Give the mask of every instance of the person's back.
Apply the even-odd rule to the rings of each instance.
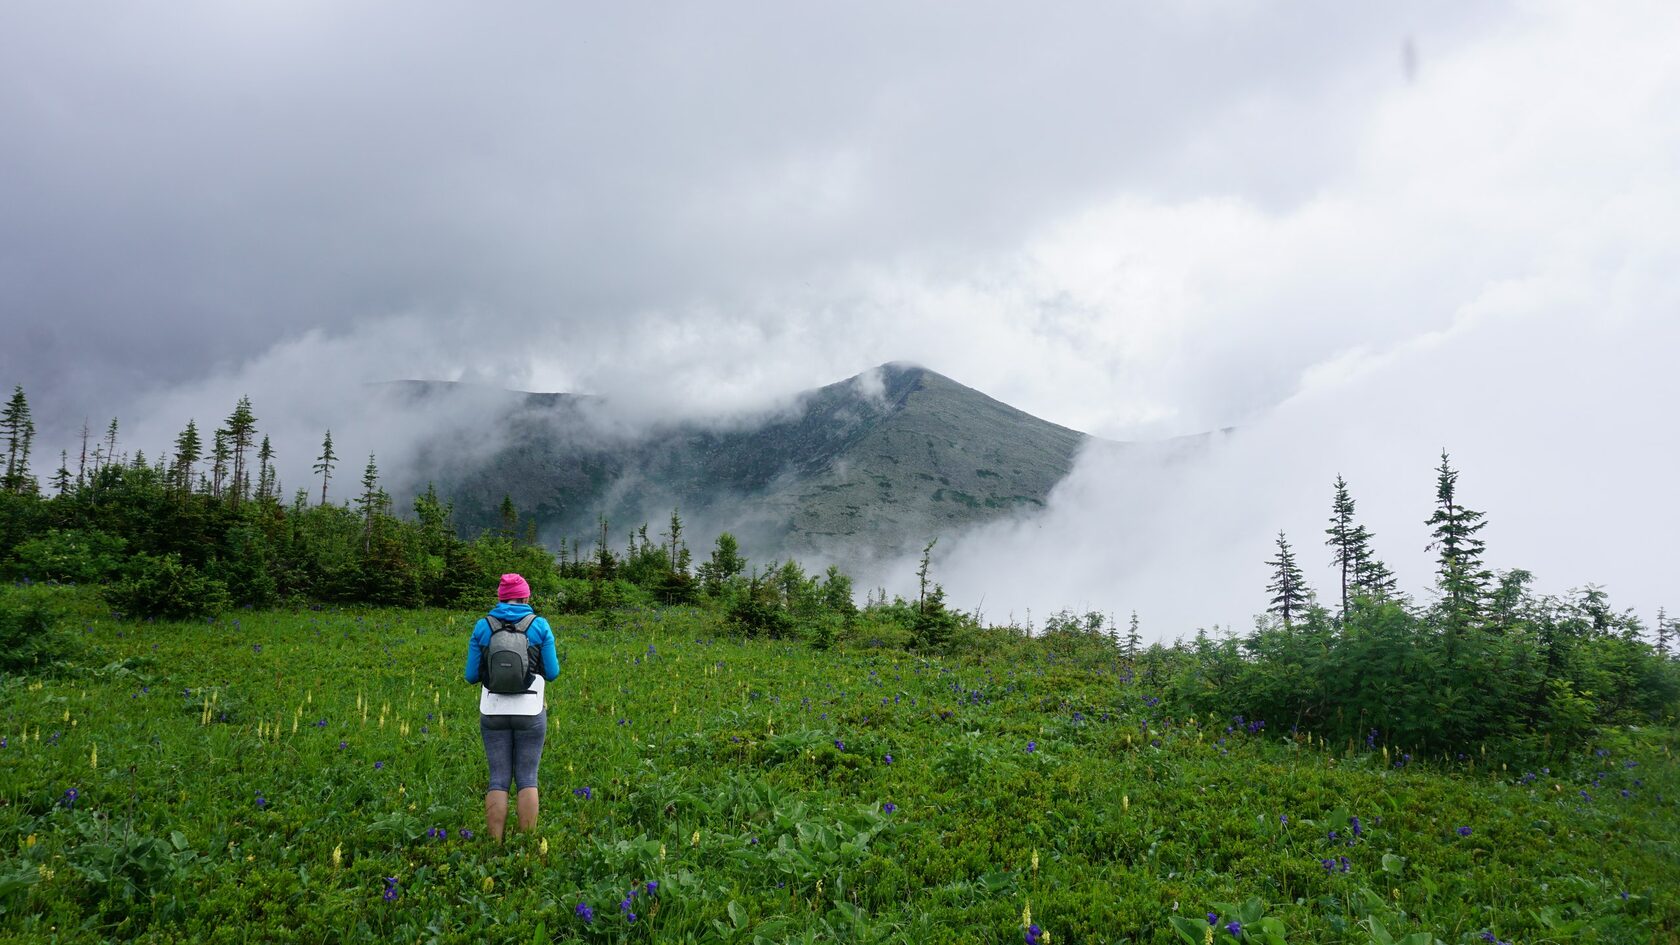
[[[504,574],[498,588],[498,604],[476,623],[469,645],[464,676],[468,683],[481,683],[481,732],[490,773],[485,803],[487,832],[499,840],[504,834],[510,784],[518,784],[517,811],[520,830],[533,829],[538,813],[538,769],[546,733],[545,683],[558,677],[559,665],[553,632],[544,618],[535,615],[529,604],[531,593],[528,583],[519,574]],[[524,628],[524,689],[510,683],[506,657],[517,641],[506,640],[508,633],[517,633]],[[485,676],[495,674],[498,691],[492,691]],[[493,649],[497,667],[489,665]]]

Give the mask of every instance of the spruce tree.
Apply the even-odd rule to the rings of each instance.
[[[321,504],[326,505],[328,483],[338,457],[335,455],[330,428],[325,433],[321,453],[312,467],[312,471],[321,475],[322,479],[321,496]]]
[[[29,459],[35,430],[26,396],[21,385],[16,385],[12,396],[0,414],[0,431],[4,432],[7,442],[7,452],[4,476],[0,480],[0,489],[15,494],[34,494],[37,490],[36,481],[29,471]]]
[[[67,451],[61,449],[61,463],[53,478],[53,484],[57,495],[61,497],[66,495],[71,487],[71,477],[68,468],[68,462]]]
[[[510,495],[505,493],[498,512],[500,533],[504,537],[511,540],[517,536],[518,513]]]
[[[1128,632],[1124,643],[1123,655],[1129,665],[1135,661],[1141,649],[1141,638],[1139,617],[1135,609],[1131,614]]]
[[[257,489],[257,499],[261,502],[267,502],[275,497],[275,470],[273,464],[274,451],[271,446],[269,436],[263,435],[258,454],[259,470]]]
[[[218,428],[214,433],[211,453],[210,490],[212,497],[219,499],[223,494],[223,485],[228,473],[228,464],[230,455],[226,431]]]
[[[1277,540],[1277,557],[1266,562],[1273,570],[1273,582],[1266,587],[1271,596],[1268,612],[1278,615],[1286,628],[1290,627],[1298,616],[1303,613],[1310,599],[1310,592],[1306,586],[1304,575],[1296,562],[1284,532],[1280,531]]]
[[[81,432],[81,442],[79,462],[76,479],[76,483],[78,490],[85,485],[88,454],[87,447],[90,435],[90,431],[85,418]]]
[[[1355,503],[1349,494],[1345,480],[1339,474],[1334,484],[1333,508],[1326,543],[1332,550],[1332,564],[1339,568],[1341,597],[1341,617],[1345,624],[1348,615],[1350,588],[1355,586],[1355,570],[1357,562],[1368,554],[1368,532],[1354,522]]]
[[[118,462],[116,450],[118,439],[119,424],[117,418],[113,417],[108,425],[103,453],[103,461],[107,464],[114,464]],[[96,471],[103,466],[99,463],[96,463]]]
[[[246,465],[245,454],[253,445],[256,419],[253,414],[249,396],[242,396],[225,423],[225,430],[232,452],[230,504],[237,506],[249,493],[250,479]]]
[[[360,510],[364,519],[364,554],[370,550],[375,516],[381,505],[382,492],[378,485],[378,470],[375,455],[370,452],[362,481],[363,491],[357,501],[357,506]]]
[[[680,573],[686,569],[680,566],[679,555],[683,525],[678,508],[673,508],[669,523],[667,535],[669,542],[667,546],[670,568],[673,573]]]
[[[1438,586],[1443,596],[1448,637],[1448,657],[1452,655],[1458,634],[1473,623],[1481,612],[1491,574],[1484,568],[1482,560],[1485,543],[1475,535],[1486,525],[1482,512],[1465,508],[1456,499],[1457,471],[1451,468],[1449,455],[1443,450],[1437,485],[1437,509],[1426,522],[1433,529],[1433,540],[1427,549],[1438,551]]]
[[[1666,616],[1666,610],[1660,607],[1656,621],[1657,636],[1656,651],[1659,656],[1664,658],[1668,657],[1672,623]]]
[[[202,455],[202,441],[194,419],[189,419],[187,426],[178,436],[175,443],[173,483],[182,494],[190,492],[193,482],[193,472]]]

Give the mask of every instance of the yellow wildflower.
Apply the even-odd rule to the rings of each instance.
[[[1031,870],[1036,875],[1040,862],[1039,853],[1036,848],[1032,851],[1031,858]]]
[[[659,850],[659,858],[661,862],[665,861],[667,856],[667,852],[665,844],[661,843]]]
[[[539,846],[539,854],[543,856],[547,856],[549,844],[546,837],[541,839]]]
[[[491,876],[484,876],[481,886],[484,892],[488,893],[492,891],[494,887],[494,878]]]
[[[97,746],[96,744],[92,746],[92,748],[90,755],[90,767],[96,769],[98,760]]]
[[[33,834],[28,835],[25,846],[32,847],[37,844],[37,835],[32,833]]]
[[[1213,926],[1209,925],[1204,931],[1204,945],[1212,945],[1214,938]]]
[[[331,855],[332,864],[335,869],[342,865],[342,855],[341,844],[336,845]]]
[[[1129,795],[1123,795],[1122,800],[1122,807],[1123,811],[1129,811]]]
[[[700,831],[696,828],[691,837],[691,846],[697,846],[700,839]]]
[[[1026,900],[1021,917],[1022,928],[1027,928],[1031,926],[1032,922],[1032,915],[1030,907],[1030,900]]]

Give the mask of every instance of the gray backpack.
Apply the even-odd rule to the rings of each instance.
[[[490,615],[485,618],[491,630],[490,642],[484,654],[482,678],[485,688],[496,694],[521,694],[529,692],[533,674],[527,630],[536,617],[533,612],[514,623],[506,623]]]

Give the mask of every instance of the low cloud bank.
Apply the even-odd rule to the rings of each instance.
[[[1672,352],[1680,349],[1680,325],[1661,315],[1637,315],[1618,306],[1615,292],[1642,276],[1626,268],[1610,274],[1593,306],[1558,278],[1506,287],[1463,315],[1448,331],[1421,336],[1380,355],[1351,354],[1308,373],[1298,393],[1258,422],[1177,454],[1094,443],[1036,518],[986,526],[940,543],[934,570],[956,606],[982,609],[989,620],[1036,621],[1060,607],[1111,612],[1121,625],[1135,608],[1148,638],[1168,640],[1216,626],[1243,630],[1264,607],[1276,533],[1285,530],[1322,601],[1330,603],[1339,593],[1324,542],[1334,477],[1345,476],[1379,555],[1398,572],[1403,590],[1420,601],[1430,599],[1434,567],[1425,520],[1432,511],[1440,450],[1451,452],[1463,504],[1487,513],[1487,564],[1497,569],[1523,568],[1535,573],[1538,589],[1553,594],[1593,582],[1607,588],[1615,605],[1635,608],[1648,623],[1659,605],[1677,606],[1672,539],[1680,527],[1672,472],[1680,465],[1680,425],[1645,421],[1652,405],[1680,403],[1680,378],[1672,369]],[[910,591],[915,563],[902,559],[875,577],[891,590]]]

